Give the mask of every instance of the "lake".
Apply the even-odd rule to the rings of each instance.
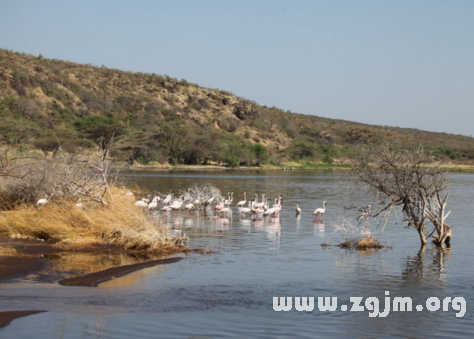
[[[190,254],[178,263],[150,268],[111,281],[94,288],[60,286],[56,283],[41,283],[28,279],[0,285],[0,311],[28,309],[45,309],[49,312],[18,319],[0,331],[0,338],[313,338],[317,337],[348,338],[465,338],[474,336],[474,261],[471,257],[474,237],[474,175],[458,174],[449,176],[451,191],[448,207],[452,212],[447,221],[453,228],[452,248],[438,249],[430,245],[421,252],[417,232],[402,223],[400,214],[394,211],[379,240],[387,246],[383,249],[361,251],[336,247],[343,239],[332,231],[343,219],[355,221],[356,212],[346,207],[376,204],[364,188],[354,185],[348,173],[328,171],[142,171],[125,173],[126,178],[144,188],[165,193],[171,189],[177,194],[182,189],[194,184],[212,183],[226,196],[228,192],[235,192],[232,214],[217,217],[191,211],[189,215],[182,211],[176,214],[161,212],[156,216],[172,228],[186,233],[190,239],[190,247],[208,249],[214,252],[208,255]],[[243,198],[244,191],[248,197],[264,193],[273,199],[282,193],[284,200],[279,218],[258,218],[241,216],[234,204]],[[339,307],[335,310],[320,311],[316,304],[312,311],[274,311],[273,297],[315,297],[337,297]],[[376,297],[380,302],[380,313],[385,309],[385,298],[410,297],[413,304],[413,311],[392,311],[385,317],[371,317],[371,310],[351,311],[353,297],[360,297],[364,306],[367,298]],[[459,318],[462,306],[454,303],[443,312],[443,299],[461,297],[465,300],[465,315]],[[327,201],[323,222],[314,222],[312,212]],[[376,236],[382,231],[375,220],[370,220],[364,225]],[[428,298],[432,309],[437,309],[436,300],[441,302],[440,310],[435,311],[425,309]],[[297,199],[302,210],[301,217],[294,216]],[[425,305],[422,311],[415,310],[415,305]],[[347,311],[342,311],[340,305],[348,305]]]

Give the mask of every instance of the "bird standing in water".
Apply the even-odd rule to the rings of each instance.
[[[313,212],[313,216],[314,220],[322,221],[321,220],[321,215],[325,214],[326,206],[326,201],[324,201],[323,204],[323,208],[318,208]]]
[[[296,210],[296,216],[302,215],[301,214],[301,208],[299,206],[299,200],[297,200],[296,208],[295,212]]]

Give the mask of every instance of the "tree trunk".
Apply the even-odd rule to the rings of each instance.
[[[427,240],[425,235],[423,231],[424,227],[425,226],[419,226],[418,225],[417,230],[419,234],[420,239],[422,247],[426,246],[427,244]]]

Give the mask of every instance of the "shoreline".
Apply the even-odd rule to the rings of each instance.
[[[7,326],[14,320],[23,317],[35,314],[47,312],[49,312],[45,310],[23,310],[19,311],[12,311],[0,312],[0,329],[1,329]]]
[[[351,170],[351,164],[310,164],[306,165],[296,164],[290,164],[288,165],[283,165],[279,166],[273,165],[266,165],[259,167],[255,166],[245,167],[229,167],[222,165],[165,165],[159,166],[149,165],[127,166],[117,166],[117,168],[121,170],[138,171],[144,171],[148,170],[153,171],[194,171],[192,170],[201,171],[249,171],[267,170],[284,171],[303,170],[307,171],[314,170],[319,171],[319,170],[342,171],[346,172]],[[445,171],[452,174],[461,173],[474,173],[474,165],[465,165],[448,164],[439,166]]]
[[[97,245],[77,246],[66,248],[58,246],[54,243],[50,243],[39,240],[31,239],[15,239],[0,237],[0,283],[20,279],[48,268],[49,264],[62,254],[70,254],[115,255],[129,255],[134,257],[140,262],[131,264],[114,266],[107,269],[85,274],[78,274],[74,270],[62,272],[64,276],[73,276],[68,278],[60,277],[59,279],[53,280],[43,277],[38,280],[41,282],[56,282],[62,285],[74,286],[73,280],[82,281],[88,280],[89,284],[80,286],[95,286],[101,283],[136,271],[143,268],[150,267],[161,264],[167,264],[177,262],[183,259],[182,257],[176,257],[155,259],[156,257],[171,256],[180,253],[206,253],[198,249],[194,249],[184,248],[179,250],[171,251],[164,250],[157,252],[135,251],[127,251],[116,245],[101,246]],[[94,279],[94,275],[98,277],[95,285],[93,285]],[[52,269],[51,274],[54,277],[58,277]]]
[[[126,251],[121,249],[116,246],[109,246],[109,248],[89,246],[82,248],[66,249],[56,246],[52,243],[29,239],[15,239],[0,237],[0,283],[15,283],[16,280],[28,277],[48,268],[56,255],[63,253],[85,253],[102,254],[106,253],[111,254],[131,254],[130,251]],[[48,276],[38,279],[43,282],[54,283],[58,284],[57,288],[80,286],[97,287],[102,283],[127,275],[142,269],[160,265],[166,265],[178,262],[184,259],[183,257],[175,257],[151,260],[144,257],[142,262],[132,264],[115,266],[104,270],[97,271],[92,273],[75,275],[74,272],[66,272],[67,275],[74,275],[68,278],[62,277],[53,269]],[[27,316],[45,312],[49,310],[8,310],[0,312],[0,329],[7,326],[16,319]],[[205,253],[198,250],[188,250],[182,252],[184,253],[195,252],[200,253]]]

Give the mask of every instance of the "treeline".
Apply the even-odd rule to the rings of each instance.
[[[432,150],[438,158],[470,162],[474,159],[474,139],[469,137],[396,128],[375,126],[286,112],[274,107],[268,107],[237,97],[226,91],[204,88],[186,81],[155,74],[135,73],[75,63],[0,50],[0,143],[30,145],[47,154],[55,154],[59,146],[69,152],[84,152],[98,147],[103,149],[113,137],[115,140],[111,156],[131,163],[167,162],[171,164],[205,164],[216,162],[233,166],[243,165],[278,164],[290,161],[304,162],[349,162],[355,155],[356,144],[378,144],[384,141],[398,144],[402,147],[412,147],[421,143]]]

